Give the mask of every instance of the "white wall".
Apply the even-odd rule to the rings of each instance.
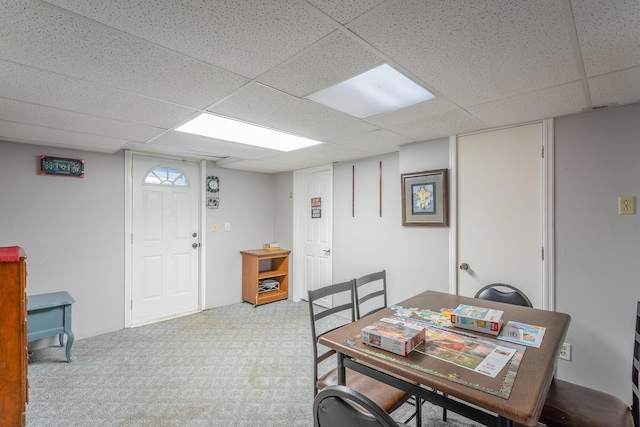
[[[403,288],[403,298],[407,298],[419,292],[426,290],[434,290],[442,292],[449,292],[449,227],[436,227],[415,226],[401,228],[401,281]],[[400,174],[449,168],[449,138],[400,146]]]
[[[425,290],[449,291],[448,263],[449,241],[449,227],[402,227],[401,174],[449,167],[449,151],[448,138],[431,141],[401,146],[399,153],[342,163],[334,165],[334,232],[333,263],[334,283],[383,269],[387,269],[388,295],[390,305],[399,302]],[[352,216],[352,170],[355,177],[355,216]],[[380,197],[379,193],[380,163],[382,161],[382,217],[380,217]]]
[[[640,215],[618,216],[617,196],[640,196],[640,104],[628,106],[563,117],[555,119],[556,210],[556,309],[573,316],[566,342],[572,343],[572,361],[559,361],[558,377],[613,394],[630,403],[631,395],[630,373],[637,302],[640,298],[638,267],[640,255]]]
[[[277,236],[274,233],[275,181],[274,175],[217,168],[211,162],[207,162],[207,176],[214,175],[220,178],[220,204],[218,209],[207,209],[204,234],[207,253],[206,268],[206,301],[205,308],[212,308],[240,302],[242,297],[241,286],[242,265],[240,251],[261,248],[262,243],[276,240]],[[231,228],[229,232],[224,231],[224,223],[229,223]],[[213,232],[213,223],[218,224],[218,232]]]
[[[77,339],[120,329],[124,326],[124,157],[122,153],[113,155],[56,149],[31,145],[0,142],[0,246],[23,246],[27,255],[27,295],[66,290],[76,299],[73,309],[73,329]],[[85,178],[39,175],[39,155],[79,159],[85,159]]]
[[[334,229],[332,254],[334,282],[341,282],[383,269],[387,269],[388,295],[391,304],[400,300],[400,287],[393,285],[399,283],[399,271],[397,267],[399,258],[399,233],[401,226],[399,222],[400,197],[398,169],[398,154],[388,155],[334,165]],[[382,162],[382,218],[380,214],[380,162]]]

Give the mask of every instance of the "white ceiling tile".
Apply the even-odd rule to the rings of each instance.
[[[611,104],[623,105],[637,102],[640,98],[640,67],[633,68],[592,78],[588,82],[591,93],[593,106],[597,106]]]
[[[371,52],[340,31],[336,31],[290,60],[272,69],[260,77],[257,81],[293,95],[302,97],[338,83],[363,72],[370,70],[382,62],[381,58]]]
[[[415,141],[424,141],[442,137],[479,130],[487,128],[486,125],[470,116],[468,113],[458,110],[427,118],[423,120],[419,120],[390,127],[391,130],[411,138]]]
[[[132,123],[107,119],[70,111],[22,102],[4,98],[0,98],[0,117],[7,121],[90,134],[115,138],[124,140],[144,142],[154,137],[163,131],[163,129]]]
[[[273,162],[282,164],[295,165],[298,167],[309,167],[320,164],[326,164],[366,157],[369,153],[344,147],[330,143],[326,143],[299,150],[284,153],[280,153],[261,159],[265,161]]]
[[[88,0],[80,2],[73,0],[49,0],[51,3],[138,37],[247,77],[254,78],[334,30],[335,26],[320,18],[297,0],[245,0],[241,1],[231,0],[204,1],[200,0],[149,0],[132,2],[128,0]]]
[[[107,118],[161,128],[169,128],[192,115],[196,110],[143,97],[97,84],[0,60],[0,79],[3,83],[0,87],[0,97],[21,100],[25,102],[63,109]]]
[[[435,89],[461,106],[465,107],[558,85],[578,79],[578,74],[559,3],[555,0],[533,1],[492,1],[460,0],[443,2],[438,0],[399,0],[386,3],[347,27],[353,31]]]
[[[496,127],[571,114],[587,107],[581,82],[575,82],[569,84],[492,102],[469,108],[469,113],[490,127]]]
[[[277,151],[249,145],[230,142],[177,131],[169,131],[146,145],[169,146],[185,149],[194,152],[205,153],[212,156],[225,157],[260,158],[278,153]]]
[[[98,83],[139,94],[195,108],[204,108],[227,95],[248,81],[244,78],[118,31],[110,31],[105,27],[85,19],[36,2],[10,2],[0,7],[0,22],[6,32],[0,45],[0,58],[25,65]]]
[[[203,159],[206,160],[218,160],[224,158],[206,153],[182,147],[166,145],[158,145],[151,143],[146,144],[137,142],[134,142],[127,144],[126,149],[144,153],[159,154],[190,159],[199,160]]]
[[[422,119],[458,109],[456,105],[450,101],[444,98],[434,98],[434,99],[416,104],[396,111],[372,117],[364,120],[374,125],[382,127],[387,127]]]
[[[52,146],[72,149],[93,151],[111,153],[115,152],[124,147],[129,141],[119,139],[87,134],[20,123],[11,122],[0,120],[0,139],[8,140],[47,146]]]
[[[276,173],[290,171],[291,169],[291,165],[259,160],[238,160],[240,161],[229,163],[222,163],[216,162],[216,166],[222,167],[228,169],[240,170],[253,172],[268,173]]]
[[[413,142],[413,139],[385,130],[378,130],[334,140],[330,142],[345,148],[353,149],[365,152],[369,154],[384,154],[397,151],[399,146],[408,143]]]
[[[291,133],[321,141],[327,141],[339,137],[375,130],[376,127],[349,116],[308,101],[303,100],[266,86],[254,83],[246,86],[226,100],[209,110],[214,113],[279,130],[285,130]]]
[[[640,3],[636,0],[619,0],[613,1],[591,0],[571,1],[572,10],[586,74],[589,77],[622,69],[640,65]]]
[[[351,21],[369,10],[385,1],[383,0],[352,0],[348,1],[340,0],[309,0],[309,2],[328,15],[340,23],[344,24]]]

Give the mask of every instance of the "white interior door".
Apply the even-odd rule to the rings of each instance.
[[[144,323],[194,311],[199,308],[199,250],[200,246],[199,217],[199,196],[200,192],[199,167],[197,163],[133,155],[132,192],[132,250],[131,321],[133,325]]]
[[[296,246],[294,276],[299,298],[306,299],[308,290],[314,290],[332,283],[332,260],[331,255],[332,241],[333,183],[333,165],[329,165],[294,172],[294,241]],[[324,301],[318,301],[322,305],[331,307],[332,302],[330,298]]]
[[[521,289],[530,299],[536,308],[543,307],[543,161],[542,157],[543,133],[542,122],[505,129],[459,137],[457,149],[458,215],[458,265],[467,264],[468,270],[458,269],[458,294],[472,297],[483,286],[493,283],[506,283]]]

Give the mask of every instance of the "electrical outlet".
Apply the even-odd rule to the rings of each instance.
[[[212,230],[213,232],[217,232],[218,230],[218,225],[217,223],[213,223]]]
[[[631,215],[635,214],[635,196],[622,196],[618,198],[619,206],[619,215]]]
[[[571,344],[565,342],[562,346],[559,357],[561,359],[570,361],[571,359]]]

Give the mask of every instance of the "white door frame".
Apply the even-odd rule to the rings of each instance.
[[[125,155],[125,232],[124,240],[125,266],[124,311],[125,316],[124,321],[124,328],[130,328],[132,324],[131,312],[132,294],[132,234],[133,212],[132,207],[133,185],[132,177],[133,155],[145,156],[163,158],[170,160],[187,160],[187,159],[126,150]],[[206,264],[206,247],[204,235],[206,214],[205,205],[203,200],[204,196],[201,194],[198,199],[199,203],[199,228],[198,233],[200,237],[201,246],[199,252],[199,268],[198,289],[199,293],[198,310],[202,310],[205,304]],[[199,163],[199,176],[201,193],[204,193],[206,177],[206,161],[202,160]]]
[[[542,178],[542,226],[543,232],[542,241],[544,249],[542,280],[543,309],[555,311],[555,273],[554,202],[554,122],[551,118],[542,120],[543,131],[542,140],[542,149],[544,150]],[[457,271],[459,263],[458,256],[457,203],[457,136],[451,136],[449,140],[449,162],[451,169],[449,177],[450,224],[449,233],[449,293],[458,295]],[[504,127],[481,131],[483,132],[493,131],[509,127]],[[482,132],[474,132],[466,135]]]

